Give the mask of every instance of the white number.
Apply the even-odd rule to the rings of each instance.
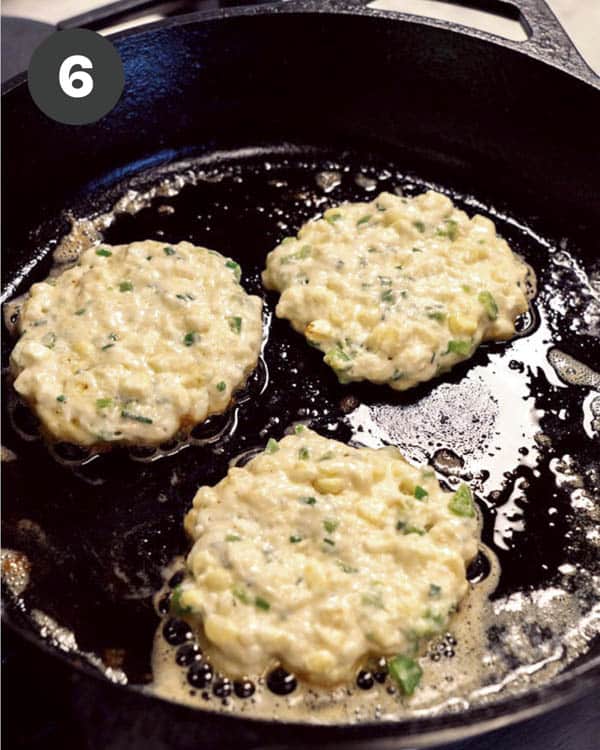
[[[88,96],[92,91],[94,87],[94,81],[91,75],[83,70],[71,71],[75,65],[88,70],[93,68],[92,62],[88,57],[81,55],[71,55],[64,60],[61,65],[59,71],[59,83],[62,90],[67,96],[74,98],[82,98]],[[74,82],[80,82],[79,86],[74,86]]]

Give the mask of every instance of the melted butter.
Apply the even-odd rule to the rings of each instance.
[[[560,378],[568,384],[573,385],[587,386],[596,390],[600,390],[600,374],[581,362],[557,348],[553,347],[548,351],[548,360]]]
[[[233,698],[224,702],[210,695],[210,685],[205,691],[192,689],[186,679],[186,670],[175,663],[175,649],[166,643],[159,627],[155,637],[152,661],[154,682],[145,689],[161,697],[195,707],[262,718],[313,723],[339,724],[413,717],[424,717],[465,710],[473,706],[489,704],[501,697],[531,689],[532,685],[544,683],[560,672],[572,660],[587,650],[590,640],[600,632],[600,605],[593,606],[581,617],[581,599],[558,586],[550,586],[490,601],[490,597],[497,585],[500,572],[498,562],[490,549],[481,545],[491,564],[491,572],[483,582],[472,584],[450,626],[450,635],[455,641],[452,657],[445,656],[444,638],[434,640],[421,660],[423,675],[420,686],[410,699],[403,697],[388,676],[386,683],[365,691],[353,685],[340,686],[329,690],[314,688],[300,682],[297,689],[287,697],[274,696],[266,687],[264,676],[250,676],[255,682],[257,689],[253,697],[245,700]],[[584,574],[585,580],[580,582],[589,591],[598,589],[599,582]],[[170,572],[182,564],[181,558],[171,567]],[[569,566],[565,566],[566,575],[574,575]]]
[[[18,597],[24,592],[28,585],[30,575],[31,565],[26,555],[18,551],[7,549],[2,549],[0,555],[0,565],[2,572],[2,580],[8,587],[13,595]]]

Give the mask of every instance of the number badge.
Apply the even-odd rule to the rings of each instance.
[[[94,32],[83,29],[74,29],[55,33],[41,44],[34,53],[28,71],[28,85],[31,96],[41,111],[50,118],[63,124],[80,125],[96,122],[111,111],[118,102],[124,87],[124,73],[119,53],[109,40]]]

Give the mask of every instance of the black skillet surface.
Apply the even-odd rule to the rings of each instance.
[[[133,216],[120,217],[105,236],[108,242],[128,241],[142,236],[187,239],[212,246],[241,260],[247,289],[256,290],[264,253],[282,236],[331,202],[368,197],[352,177],[359,171],[381,176],[379,187],[403,187],[409,195],[424,188],[410,173],[437,180],[467,200],[465,185],[478,197],[543,231],[554,249],[563,235],[573,239],[570,247],[588,272],[597,271],[592,242],[600,226],[594,192],[593,131],[584,119],[576,148],[564,135],[570,119],[559,109],[552,121],[546,119],[547,95],[563,88],[572,104],[586,104],[592,116],[599,108],[592,90],[559,72],[508,53],[497,87],[488,88],[485,76],[497,68],[489,46],[474,38],[479,67],[466,60],[466,70],[448,69],[451,39],[441,29],[379,19],[339,17],[290,16],[295,34],[280,42],[286,14],[275,17],[250,16],[211,24],[180,21],[167,28],[125,37],[120,44],[129,80],[124,102],[97,127],[72,131],[41,120],[18,87],[7,98],[6,137],[24,147],[22,162],[10,159],[5,271],[8,287],[16,279],[21,289],[48,273],[49,256],[20,273],[37,248],[59,236],[66,224],[51,218],[67,205],[79,216],[109,205],[129,182],[123,177],[143,171],[143,161],[126,166],[125,156],[156,164],[194,147],[202,153],[227,145],[237,127],[237,145],[257,144],[256,131],[289,135],[305,130],[317,144],[314,117],[318,111],[320,132],[337,131],[325,151],[282,149],[225,156],[217,170],[224,179],[200,183]],[[239,407],[239,424],[232,437],[209,448],[191,447],[157,462],[141,463],[122,453],[100,457],[81,467],[58,464],[40,442],[23,440],[13,430],[5,409],[4,441],[20,458],[5,468],[5,545],[24,551],[34,565],[25,610],[36,605],[75,632],[80,649],[107,657],[107,649],[124,649],[124,668],[133,683],[147,680],[149,648],[156,621],[148,597],[160,583],[160,567],[186,548],[179,524],[197,485],[221,478],[231,457],[276,435],[290,422],[301,417],[345,440],[351,435],[344,418],[349,394],[365,405],[395,404],[398,423],[413,404],[432,401],[433,434],[466,411],[463,390],[449,396],[449,413],[440,412],[434,396],[443,386],[437,382],[395,398],[369,386],[341,387],[312,351],[280,321],[274,321],[267,348],[268,388]],[[498,495],[482,498],[486,511],[485,540],[490,541],[494,517],[521,473],[531,482],[523,503],[524,529],[507,540],[508,550],[498,550],[504,571],[498,595],[555,579],[565,548],[587,569],[594,561],[579,536],[564,544],[574,532],[567,490],[556,488],[549,461],[567,452],[577,456],[592,483],[596,449],[579,424],[585,389],[563,389],[549,382],[537,360],[525,361],[521,366],[531,397],[546,413],[543,430],[554,439],[540,466],[540,475],[507,464],[508,479]],[[501,233],[536,266],[543,290],[538,310],[563,350],[593,366],[600,362],[599,340],[581,331],[582,310],[575,296],[565,314],[552,314],[552,299],[578,283],[575,275],[522,225],[496,218]],[[487,431],[473,428],[425,451],[431,456],[444,447],[460,455],[487,439],[494,453],[493,409],[482,409]],[[490,711],[473,711],[462,720],[471,724],[557,698],[568,689],[557,687]],[[451,719],[353,730],[344,736],[377,736],[442,728],[457,723]],[[390,79],[381,73],[393,64],[402,81],[394,80],[400,102],[410,101],[413,109],[373,119],[377,101],[389,102]],[[491,346],[444,380],[456,389],[480,366],[507,348]],[[274,739],[288,734],[267,723],[264,735],[238,723],[214,718],[208,740],[230,730]],[[289,94],[325,70],[326,79],[305,112]],[[348,169],[341,186],[327,195],[314,182],[317,171],[339,167]],[[528,98],[517,74],[519,64],[528,65],[529,80],[540,84]],[[401,63],[407,53],[429,57],[427,68],[417,64],[408,76]],[[9,605],[10,621],[26,631],[31,626],[27,613]],[[265,54],[248,69],[239,66],[243,55],[260,48]],[[555,163],[550,171],[541,156],[549,141],[554,144]],[[190,713],[152,700],[167,717]],[[350,65],[355,76],[351,92],[339,59]],[[349,53],[359,43],[363,64],[354,66]],[[335,25],[337,49],[331,51],[327,21]],[[242,20],[252,24],[253,37],[239,36]],[[151,170],[133,180],[140,184],[158,179]],[[503,367],[490,367],[492,392]],[[214,120],[210,142],[205,134],[207,111]],[[191,54],[207,60],[189,73]],[[39,139],[40,130],[57,146],[49,151]],[[548,521],[549,502],[565,512]],[[525,332],[542,343],[535,322]],[[158,204],[172,204],[174,214],[158,212]],[[516,432],[502,439],[519,444],[523,436]],[[333,730],[315,730],[322,739],[335,737]],[[507,186],[515,176],[515,158],[519,165],[520,182]],[[167,77],[158,82],[146,74],[151,70]],[[168,70],[152,66],[165,61],[170,50]],[[460,108],[467,103],[472,108],[470,120]],[[85,175],[93,181],[77,192]],[[360,36],[349,33],[360,20]],[[234,85],[233,99],[221,96]],[[443,86],[434,73],[447,74]],[[538,180],[543,163],[547,180]],[[228,53],[217,65],[220,49]]]

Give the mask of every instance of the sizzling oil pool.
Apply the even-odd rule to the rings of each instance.
[[[116,451],[112,455],[80,454],[66,446],[45,447],[17,403],[11,407],[12,427],[5,431],[7,481],[16,489],[7,514],[6,545],[27,555],[29,585],[19,594],[34,629],[66,651],[85,652],[96,666],[103,664],[123,681],[148,683],[146,689],[203,708],[261,716],[335,722],[454,712],[541,684],[583,655],[600,632],[600,468],[597,461],[600,432],[600,317],[599,284],[565,243],[555,247],[526,227],[469,197],[450,195],[460,208],[489,216],[512,247],[535,267],[539,293],[514,342],[484,345],[474,358],[443,378],[401,395],[366,384],[342,386],[286,322],[265,317],[265,341],[259,371],[227,415],[156,451]],[[365,665],[356,684],[330,691],[307,690],[300,684],[285,696],[269,690],[264,677],[251,676],[254,690],[228,687],[216,675],[202,686],[188,681],[191,662],[176,654],[183,644],[168,645],[149,605],[170,560],[185,552],[186,544],[179,530],[197,486],[218,482],[232,461],[243,461],[298,420],[326,435],[362,445],[396,444],[411,461],[428,462],[450,489],[467,480],[477,494],[482,514],[482,558],[471,569],[472,588],[450,628],[422,657],[423,682],[410,701],[403,700],[379,664]],[[63,257],[91,240],[124,243],[147,237],[172,242],[187,240],[213,248],[240,261],[244,272],[242,281],[249,293],[262,293],[259,278],[266,253],[308,219],[343,200],[368,200],[383,189],[413,195],[433,185],[412,180],[383,164],[366,166],[349,158],[340,162],[276,156],[232,159],[227,166],[196,163],[150,188],[127,194],[109,214],[78,224],[59,250]],[[43,467],[47,478],[65,488],[64,497],[40,508],[41,490],[25,475],[32,460]],[[88,545],[67,556],[60,550],[82,526],[102,517],[102,534],[89,534]],[[53,584],[40,561],[50,558],[62,587],[45,620]],[[96,587],[82,586],[78,571],[99,563],[103,572]],[[267,312],[274,308],[274,299],[267,295]]]

